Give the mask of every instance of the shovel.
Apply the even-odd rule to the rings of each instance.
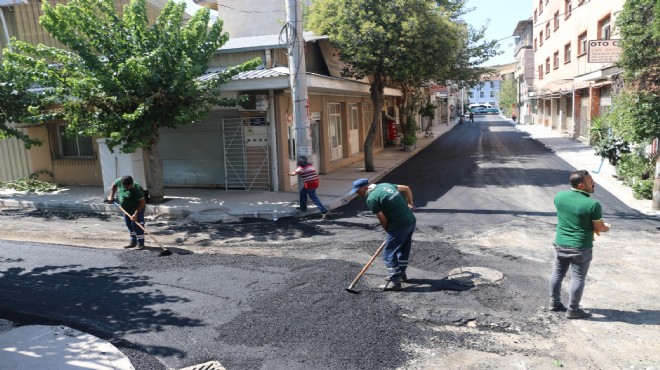
[[[384,247],[387,241],[383,241],[383,242],[370,259],[356,277],[349,286],[349,287],[345,289],[348,292],[353,294],[357,294],[361,293],[358,290],[354,290],[353,288],[361,277],[363,276],[375,259],[380,253]]]
[[[149,235],[158,246],[163,250],[159,255],[160,256],[169,256],[173,254],[173,252],[164,247],[156,238],[152,235],[140,224],[136,222],[134,222],[134,224],[141,228],[145,233],[145,234]],[[132,216],[122,208],[118,203],[114,202],[114,203],[124,214],[130,218]]]

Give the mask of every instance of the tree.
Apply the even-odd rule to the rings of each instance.
[[[660,136],[660,52],[660,3],[656,0],[629,0],[624,3],[623,8],[616,21],[616,26],[620,29],[622,52],[619,65],[625,69],[625,79],[628,89],[615,96],[611,112],[608,116],[608,120],[616,132],[629,141],[644,144]],[[652,204],[654,209],[660,209],[660,156],[656,157],[656,170]]]
[[[197,78],[206,72],[210,58],[228,39],[228,34],[222,32],[222,20],[216,20],[210,25],[209,9],[202,8],[188,20],[184,20],[185,4],[168,0],[155,22],[148,21],[146,0],[131,0],[120,15],[112,0],[71,0],[55,7],[44,1],[41,24],[50,34],[71,50],[64,50],[16,41],[12,41],[12,51],[6,54],[6,61],[18,69],[41,73],[41,84],[48,87],[49,96],[58,98],[62,105],[53,107],[49,117],[41,116],[43,120],[55,117],[63,119],[69,123],[66,131],[80,135],[105,137],[109,148],[120,147],[120,152],[129,153],[143,147],[148,155],[150,191],[155,201],[163,198],[163,168],[158,148],[160,128],[193,123],[205,117],[214,105],[234,106],[239,102],[235,99],[219,99],[217,89],[239,72],[252,69],[260,63],[258,59],[230,68],[202,82]]]
[[[22,131],[15,127],[15,123],[26,121],[25,116],[28,115],[28,109],[39,104],[41,94],[36,90],[31,90],[32,80],[28,74],[18,73],[9,66],[4,65],[0,69],[0,140],[11,138],[15,138],[22,141],[27,150],[33,145],[42,145],[41,141],[31,138]]]
[[[450,21],[462,8],[464,0],[445,0],[438,2],[427,0],[392,0],[386,1],[364,0],[315,0],[312,5],[308,21],[309,28],[316,33],[328,35],[332,43],[340,52],[340,57],[344,64],[343,76],[360,79],[368,76],[371,84],[370,91],[375,113],[364,142],[365,168],[367,172],[375,171],[373,160],[373,146],[382,108],[384,84],[387,78],[400,84],[404,93],[402,115],[406,112],[407,99],[421,81],[463,74],[473,76],[468,70],[475,61],[473,57],[485,54],[482,49],[472,48],[474,40],[457,24]]]
[[[516,83],[513,78],[509,78],[502,81],[500,87],[499,102],[499,106],[505,109],[506,113],[510,114],[513,107],[517,104],[518,100],[518,96]]]

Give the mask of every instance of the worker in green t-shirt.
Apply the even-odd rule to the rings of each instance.
[[[595,189],[595,182],[587,170],[580,170],[571,173],[569,180],[573,189],[569,191],[561,191],[553,198],[557,214],[556,234],[554,243],[555,255],[552,274],[550,280],[550,311],[566,311],[567,319],[578,319],[590,317],[591,314],[583,310],[579,306],[592,256],[592,252],[594,235],[599,235],[610,230],[610,225],[604,222],[600,203],[590,197]],[[560,298],[562,282],[570,266],[571,270],[571,283],[568,309],[562,304]]]
[[[113,203],[116,192],[119,198],[119,204],[129,215],[124,214],[124,221],[130,233],[130,244],[124,248],[131,248],[144,249],[144,213],[146,206],[146,201],[144,191],[142,185],[134,181],[132,177],[127,175],[115,180],[111,188],[111,192],[108,201]],[[135,224],[138,223],[142,226],[142,228]]]
[[[401,289],[401,282],[408,282],[406,271],[408,265],[412,242],[412,238],[416,225],[416,219],[413,213],[414,207],[412,190],[408,186],[385,183],[377,184],[369,184],[368,179],[362,178],[353,182],[352,189],[349,193],[367,197],[366,203],[369,208],[377,217],[381,225],[387,234],[383,254],[385,265],[388,271],[388,282],[380,287],[384,291],[396,291]]]

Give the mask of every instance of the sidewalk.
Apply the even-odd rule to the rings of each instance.
[[[165,188],[165,202],[157,205],[148,204],[146,215],[158,214],[178,218],[187,217],[198,222],[228,222],[247,217],[273,219],[290,216],[298,216],[315,213],[316,209],[310,201],[310,207],[307,212],[296,211],[299,196],[296,189],[276,192],[266,191],[248,191],[208,189]],[[415,151],[407,152],[398,147],[389,147],[374,155],[375,172],[365,173],[363,159],[319,178],[321,185],[317,192],[318,197],[331,210],[347,203],[356,195],[346,196],[353,181],[362,177],[369,178],[370,182],[376,182],[434,140],[454,127],[456,121],[449,124],[436,124],[432,127],[434,138],[425,138],[419,133]],[[108,194],[100,187],[72,186],[48,193],[29,193],[0,190],[0,207],[44,209],[55,209],[77,211],[118,212],[114,205],[102,203]]]
[[[660,216],[660,210],[652,210],[652,200],[640,200],[634,198],[632,189],[614,177],[615,169],[607,160],[603,160],[597,155],[592,147],[580,141],[571,139],[561,133],[539,125],[523,125],[519,124],[515,126],[519,131],[526,132],[533,138],[543,144],[558,156],[577,169],[582,169],[590,171],[593,178],[598,185],[606,190],[630,207],[648,215]]]

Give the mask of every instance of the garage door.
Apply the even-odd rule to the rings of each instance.
[[[223,119],[239,117],[239,111],[212,111],[206,119],[200,122],[180,126],[176,129],[161,129],[159,145],[159,149],[163,163],[163,171],[164,187],[216,187],[225,188],[224,155],[222,123]]]

